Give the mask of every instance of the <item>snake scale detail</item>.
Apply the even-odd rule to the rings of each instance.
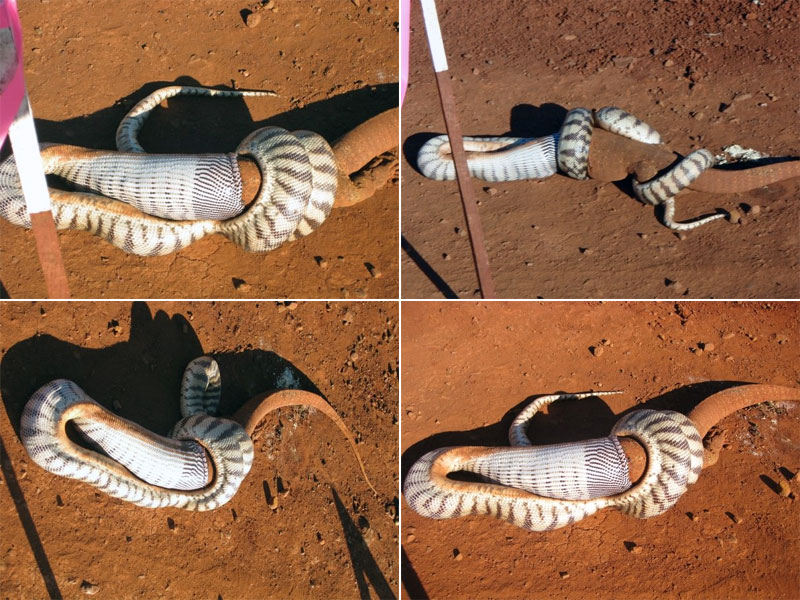
[[[490,181],[510,181],[548,177],[559,171],[573,178],[582,180],[589,178],[589,155],[594,126],[598,126],[607,131],[647,144],[661,144],[661,136],[651,127],[633,115],[616,107],[605,107],[593,112],[582,107],[568,111],[559,133],[539,138],[493,137],[464,137],[464,143],[470,175]],[[723,217],[723,212],[684,222],[674,221],[675,196],[716,163],[708,150],[698,150],[691,153],[665,172],[644,182],[634,179],[633,189],[638,199],[644,203],[663,207],[662,224],[674,230],[689,230]],[[455,169],[447,135],[441,135],[428,140],[420,149],[417,156],[417,166],[424,176],[437,180],[455,180]]]
[[[687,416],[673,411],[635,410],[623,416],[613,428],[608,438],[533,447],[525,432],[533,416],[546,405],[561,399],[579,399],[619,392],[544,395],[526,406],[513,422],[509,431],[510,448],[454,447],[437,449],[424,455],[411,466],[403,485],[403,492],[409,506],[422,516],[438,519],[487,514],[532,531],[545,531],[568,525],[603,508],[614,508],[628,515],[643,519],[660,515],[674,505],[690,485],[696,482],[705,464],[703,438],[714,424],[739,409],[766,401],[800,401],[800,390],[781,386],[754,384],[726,389],[709,396]],[[647,456],[642,476],[631,476],[629,456],[620,445],[623,441],[640,447]],[[450,479],[448,475],[458,471],[467,472],[479,477],[483,483]]]
[[[205,356],[191,361],[185,371],[181,386],[180,403],[182,418],[167,437],[157,435],[110,412],[92,399],[74,382],[63,379],[55,380],[43,386],[34,393],[24,407],[21,421],[20,436],[26,451],[37,464],[53,474],[83,481],[114,497],[148,508],[173,507],[198,511],[212,510],[228,502],[236,493],[251,468],[254,458],[253,431],[267,413],[282,407],[302,405],[317,409],[333,420],[351,445],[367,482],[371,487],[351,434],[331,406],[317,395],[299,390],[286,390],[255,397],[230,419],[212,416],[219,408],[221,385],[218,365],[212,358]],[[68,434],[69,426],[74,428],[81,443]]]
[[[684,415],[670,411],[641,410],[630,413],[617,423],[608,438],[575,443],[533,447],[524,432],[525,427],[541,408],[557,400],[568,398],[578,399],[605,394],[593,393],[551,395],[538,398],[517,417],[508,434],[512,447],[504,449],[469,447],[444,448],[426,454],[412,466],[405,480],[403,490],[409,506],[423,516],[440,519],[479,514],[487,514],[532,531],[546,531],[569,525],[603,508],[612,507],[637,518],[649,518],[662,513],[675,504],[688,485],[695,482],[702,467],[703,449],[701,438],[690,421]],[[648,451],[648,464],[644,476],[633,486],[628,479],[628,463],[616,436],[634,436]],[[461,482],[449,479],[447,474],[456,471],[470,471],[488,479],[486,484]]]
[[[202,95],[216,97],[233,97],[275,95],[269,92],[223,91],[197,87],[173,86],[154,92],[137,104],[120,123],[117,133],[118,152],[96,151],[70,146],[44,144],[40,146],[45,172],[58,176],[94,194],[50,189],[53,215],[57,229],[76,229],[89,231],[127,252],[139,255],[161,255],[174,252],[211,233],[221,233],[249,252],[266,252],[318,228],[329,214],[337,191],[338,171],[333,151],[325,139],[313,132],[303,131],[290,132],[278,127],[266,127],[253,132],[242,141],[235,152],[230,154],[170,155],[146,154],[136,138],[150,110],[165,99],[180,95]],[[10,156],[0,166],[0,216],[17,225],[30,228],[31,224],[18,178],[14,157]],[[255,199],[247,207],[243,200],[239,160],[254,160],[261,174],[261,186]]]

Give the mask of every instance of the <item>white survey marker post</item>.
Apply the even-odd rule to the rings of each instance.
[[[448,66],[437,12],[436,7],[435,0],[420,0],[422,8],[424,22],[434,69],[437,73],[448,70]]]
[[[16,165],[28,212],[30,214],[51,211],[51,204],[40,154],[38,140],[28,98],[26,93],[21,103],[17,117],[9,128],[9,135],[12,144]]]

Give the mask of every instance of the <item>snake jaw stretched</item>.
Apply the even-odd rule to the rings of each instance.
[[[581,180],[590,178],[605,182],[620,181],[634,174],[634,194],[642,203],[663,207],[659,219],[664,226],[676,231],[686,231],[725,217],[727,213],[708,215],[685,222],[674,221],[675,196],[686,187],[699,191],[730,193],[745,191],[787,179],[800,176],[800,161],[789,161],[738,172],[714,170],[714,156],[706,150],[697,150],[675,164],[675,154],[664,145],[658,132],[635,116],[615,107],[605,107],[596,111],[580,108],[569,110],[558,134],[548,137],[556,146],[555,152],[541,139],[505,137],[464,137],[464,143],[470,175],[490,182],[548,177],[558,170],[570,177]],[[437,180],[450,180],[456,177],[447,135],[431,138],[419,149],[416,165],[424,176]],[[519,164],[522,159],[529,166],[521,169]]]
[[[687,416],[673,411],[635,410],[623,416],[611,431],[611,442],[631,440],[646,451],[646,464],[643,475],[632,483],[628,482],[609,495],[595,496],[590,489],[613,489],[619,476],[628,466],[628,450],[607,452],[601,440],[533,447],[525,432],[527,425],[539,409],[554,401],[566,398],[578,399],[604,393],[556,394],[538,398],[522,410],[509,429],[510,448],[452,447],[430,451],[413,464],[403,484],[403,493],[410,507],[423,516],[441,519],[486,513],[528,530],[543,531],[568,525],[603,508],[612,507],[636,518],[650,518],[662,514],[675,505],[689,486],[696,482],[703,468],[707,467],[703,439],[711,426],[735,410],[767,400],[800,400],[800,390],[781,386],[747,385],[728,389],[709,396]],[[483,477],[487,484],[451,480],[447,475],[455,471],[468,471]],[[565,447],[571,458],[565,458]]]
[[[51,473],[84,481],[112,496],[149,508],[170,506],[190,510],[203,511],[216,509],[232,499],[251,469],[255,452],[252,437],[255,428],[267,413],[282,407],[302,405],[317,409],[333,420],[351,445],[367,484],[378,495],[368,478],[353,437],[342,420],[325,400],[313,393],[297,390],[283,390],[255,397],[231,419],[209,416],[217,411],[222,392],[218,364],[210,357],[205,356],[192,360],[185,370],[181,386],[180,408],[183,416],[175,425],[169,437],[158,436],[134,423],[116,416],[87,396],[76,383],[66,380],[55,380],[43,386],[32,395],[23,410],[20,432],[23,444],[34,462]],[[66,433],[66,427],[71,421],[98,451],[88,449],[72,441]]]
[[[104,196],[50,189],[56,228],[86,230],[131,254],[151,256],[176,252],[208,234],[220,233],[250,252],[265,252],[317,230],[330,213],[336,194],[339,175],[335,153],[322,137],[312,132],[265,128],[254,132],[241,143],[235,154],[177,155],[147,155],[136,138],[150,111],[165,99],[180,95],[230,97],[275,95],[271,92],[246,92],[182,86],[172,86],[155,91],[141,101],[124,117],[117,131],[118,152],[96,151],[70,146],[43,144],[41,148],[46,172],[55,174]],[[338,162],[354,170],[397,145],[398,109],[390,109],[363,123],[337,141]],[[12,155],[0,165],[0,215],[14,224],[30,228],[30,221]],[[365,200],[363,189],[358,197],[350,189],[349,203]]]

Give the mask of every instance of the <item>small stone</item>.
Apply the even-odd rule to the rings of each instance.
[[[733,332],[728,332],[724,334],[723,333],[722,339],[725,340],[731,339],[737,335]]]
[[[262,19],[261,14],[257,12],[251,12],[245,16],[245,21],[247,28],[253,28],[259,25]]]
[[[650,236],[646,233],[638,233],[637,235],[643,240],[647,240],[649,237]]]
[[[474,75],[478,75],[480,74],[480,70],[477,68],[473,68],[472,70],[472,74]]]
[[[454,549],[453,552],[453,557],[456,561],[460,561],[464,558],[462,554],[458,549]]]
[[[631,553],[634,554],[638,554],[642,552],[642,547],[637,545],[634,545],[630,550]]]
[[[683,241],[687,239],[687,235],[682,232],[676,232],[676,236],[679,240]]]
[[[759,215],[761,212],[761,207],[758,205],[751,205],[750,210],[749,209],[748,214],[755,215]]]
[[[615,67],[622,68],[629,68],[637,61],[636,57],[630,56],[624,57],[613,57],[611,60]]]
[[[712,352],[715,348],[714,344],[712,343],[708,343],[701,342],[697,345],[704,351],[707,352]]]
[[[415,541],[416,537],[413,533],[409,533],[406,539],[406,540],[407,543],[411,543]]]
[[[563,38],[566,41],[572,41],[578,38],[577,37],[577,36],[573,34],[567,34],[569,35],[564,35]]]
[[[483,191],[490,196],[494,196],[498,193],[497,189],[496,189],[492,187],[485,187],[484,186]]]
[[[358,360],[359,356],[357,352],[353,351],[350,355],[350,360],[354,362]]]
[[[666,285],[677,294],[683,294],[687,289],[680,282],[667,279],[666,281]]]
[[[728,211],[728,216],[727,218],[729,222],[734,223],[740,223],[742,219],[742,214],[735,208]]]
[[[288,311],[293,311],[298,307],[298,303],[294,301],[293,301],[286,303],[286,307]]]
[[[699,520],[699,516],[695,513],[689,512],[685,513],[687,514],[688,518],[694,522],[700,521]]]
[[[753,94],[751,93],[742,93],[744,94],[739,94],[734,97],[733,102],[737,102],[747,100],[751,98],[752,98]]]
[[[726,515],[736,524],[740,524],[743,520],[743,518],[731,512],[726,512]]]
[[[443,253],[442,256],[442,258],[446,261],[447,261],[451,260],[451,256],[447,253]]]
[[[664,61],[663,66],[668,67],[670,67],[674,66],[675,62],[670,59],[668,59]]]
[[[779,482],[779,495],[783,497],[788,497],[792,494],[792,490],[789,482],[782,478]]]
[[[81,584],[80,588],[83,593],[87,595],[94,595],[98,593],[100,588],[96,585],[84,580]]]
[[[578,250],[584,255],[591,255],[594,253],[594,249],[582,247]]]
[[[748,20],[754,20],[757,18],[757,14],[753,12],[750,12],[745,15],[745,19]]]
[[[526,267],[530,267],[534,266],[534,263],[530,261],[526,261],[525,264]]]
[[[604,348],[601,346],[591,346],[589,349],[592,355],[596,357],[600,357],[604,352]]]
[[[569,573],[565,571],[558,572],[561,579],[566,579],[570,577]]]

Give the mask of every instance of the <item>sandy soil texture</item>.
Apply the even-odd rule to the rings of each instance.
[[[796,124],[800,103],[796,38],[800,32],[800,4],[795,0],[761,3],[638,1],[570,3],[503,0],[479,9],[469,3],[441,3],[440,16],[463,135],[545,136],[558,130],[568,108],[616,105],[651,123],[673,150],[682,154],[703,147],[715,154],[734,143],[775,156],[800,156]],[[720,220],[680,237],[658,223],[652,207],[638,203],[629,183],[611,184],[573,180],[559,174],[545,180],[502,183],[474,182],[497,291],[502,298],[791,298],[799,296],[800,220],[798,178],[746,193],[724,195],[684,192],[677,199],[678,220],[722,210],[739,212],[740,222]],[[409,86],[403,109],[402,226],[404,253],[401,260],[404,297],[475,296],[477,284],[456,184],[427,180],[413,168],[416,151],[427,138],[445,131],[419,9],[414,11]]]
[[[624,395],[556,403],[534,419],[527,433],[534,443],[567,442],[606,436],[621,413],[637,406],[686,412],[713,392],[736,383],[754,382],[800,387],[797,304],[793,303],[437,303],[404,303],[402,310],[403,326],[402,476],[423,453],[445,446],[508,446],[507,428],[523,406],[536,397],[561,391],[624,390]],[[800,580],[797,470],[800,463],[800,414],[797,403],[773,403],[745,409],[725,418],[718,427],[726,439],[717,464],[705,470],[668,513],[642,521],[605,509],[571,526],[545,533],[532,533],[485,515],[438,521],[419,517],[403,500],[401,531],[404,598],[784,598],[795,598]],[[793,489],[793,498],[779,495],[781,482]]]
[[[103,598],[174,598],[396,597],[398,593],[398,316],[396,303],[304,303],[287,305],[271,303],[5,303],[0,306],[0,375],[1,379],[0,447],[0,598],[83,597],[92,592]],[[88,484],[51,475],[32,462],[19,441],[17,428],[24,403],[37,388],[55,378],[70,378],[105,407],[158,433],[166,434],[179,417],[177,399],[184,365],[201,354],[212,354],[222,370],[222,415],[232,414],[245,400],[290,379],[325,397],[352,431],[378,497],[368,489],[348,442],[331,421],[314,410],[284,409],[269,415],[257,430],[253,468],[232,501],[214,512],[195,513],[174,509],[149,510],[104,495]]]
[[[176,3],[165,0],[102,2],[66,0],[21,3],[20,12],[24,31],[26,76],[40,140],[101,149],[114,149],[114,135],[119,121],[135,103],[159,87],[176,84],[275,90],[279,96],[239,100],[176,98],[153,112],[140,137],[147,152],[231,152],[250,131],[267,125],[316,131],[332,142],[365,120],[397,104],[397,3],[380,1],[224,3],[209,1]],[[397,259],[398,185],[392,183],[358,206],[334,210],[328,221],[312,235],[264,255],[248,254],[222,236],[210,236],[175,254],[151,258],[132,257],[85,232],[66,231],[59,234],[73,297],[91,298],[364,298],[397,298]],[[31,233],[0,222],[0,293],[13,298],[44,297],[45,291]],[[243,15],[260,6],[258,24],[248,28]]]

